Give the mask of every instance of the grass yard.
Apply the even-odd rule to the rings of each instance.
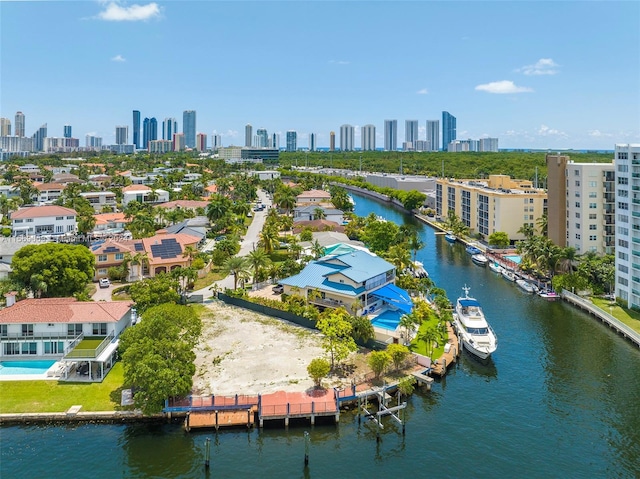
[[[425,321],[421,324],[417,334],[410,344],[409,349],[414,352],[429,357],[429,350],[426,342],[418,339],[427,329],[436,327],[438,323],[438,319],[435,314],[430,316],[429,320]],[[438,341],[437,346],[433,348],[433,351],[431,356],[433,360],[440,358],[444,352],[444,345],[448,340]]]
[[[616,303],[614,303],[606,299],[593,297],[591,299],[594,305],[606,312],[612,314],[617,319],[637,332],[640,333],[640,313],[636,311],[630,310],[623,308]]]
[[[199,278],[195,281],[193,290],[195,291],[206,287],[217,281],[222,279],[226,276],[221,271],[216,269],[213,269],[203,277]]]
[[[82,405],[81,411],[110,411],[130,409],[132,407],[121,407],[120,403],[123,386],[123,368],[122,363],[118,361],[107,375],[102,383],[68,383],[46,380],[22,381],[0,381],[0,412],[5,413],[33,413],[64,412],[74,405]]]

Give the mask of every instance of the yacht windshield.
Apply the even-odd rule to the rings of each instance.
[[[467,328],[467,332],[471,334],[478,335],[487,335],[488,333],[488,328]]]

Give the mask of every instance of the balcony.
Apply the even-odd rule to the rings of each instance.
[[[21,340],[39,340],[48,341],[46,340],[55,341],[75,339],[80,336],[73,334],[72,335],[65,333],[9,333],[7,334],[3,334],[0,336],[0,340],[14,340],[12,341]]]
[[[308,298],[309,303],[316,304],[333,308],[338,308],[343,306],[346,308],[349,306],[341,300],[337,300],[332,298]]]
[[[82,341],[76,342],[70,346],[69,350],[63,359],[85,359],[83,360],[95,359],[100,355],[115,338],[115,334],[113,332],[103,339],[100,338],[96,339],[91,338],[89,339],[82,339]]]

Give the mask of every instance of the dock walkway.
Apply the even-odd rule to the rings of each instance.
[[[447,325],[449,347],[447,352],[444,352],[442,356],[432,364],[429,374],[432,375],[436,375],[441,377],[445,375],[449,366],[455,363],[460,354],[460,346],[458,338],[450,322]]]

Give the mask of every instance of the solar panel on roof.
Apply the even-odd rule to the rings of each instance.
[[[144,245],[140,242],[136,243],[135,244],[135,251],[144,251]]]
[[[182,253],[182,248],[180,244],[174,239],[164,239],[159,243],[151,245],[151,249],[153,257],[158,257],[162,259],[169,259],[179,257]]]
[[[120,249],[117,247],[113,246],[109,246],[103,251],[106,253],[113,253],[120,252]]]

